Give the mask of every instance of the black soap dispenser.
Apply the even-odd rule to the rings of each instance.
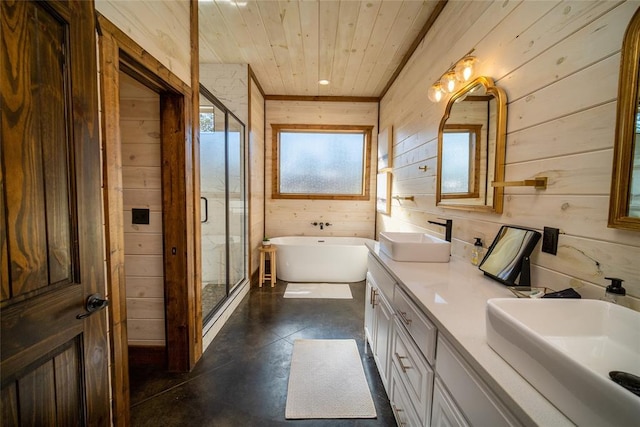
[[[605,300],[619,305],[626,306],[626,297],[625,299],[626,291],[622,284],[623,280],[618,278],[605,277],[606,280],[610,280],[611,284],[606,287],[604,299]]]

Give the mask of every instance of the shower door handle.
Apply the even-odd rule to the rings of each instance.
[[[208,220],[208,199],[205,197],[201,197],[201,200],[204,200],[204,213],[205,211],[204,219],[200,221],[202,222],[200,223],[206,223]]]

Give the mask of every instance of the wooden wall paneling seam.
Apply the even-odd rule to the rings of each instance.
[[[618,80],[617,72],[620,61],[620,54],[618,53],[594,64],[535,92],[535,94],[509,103],[509,118],[507,126],[507,137],[512,132],[534,126],[611,102],[616,99]],[[582,88],[582,93],[580,97],[574,96],[576,87]],[[562,103],[554,102],[559,99],[563,99]]]
[[[274,69],[283,83],[285,87],[293,87],[293,73],[290,62],[288,59],[288,50],[287,41],[284,33],[283,28],[280,24],[282,17],[277,2],[256,2],[262,18],[267,35],[271,52],[271,56],[275,59],[274,64]]]
[[[379,2],[380,8],[375,21],[367,43],[367,47],[357,70],[355,81],[353,84],[354,91],[362,93],[367,87],[368,80],[376,74],[378,69],[382,70],[385,68],[381,63],[379,68],[377,63],[386,41],[390,36],[388,29],[393,27],[393,23],[402,5],[400,2]]]
[[[166,348],[165,344],[166,340],[164,324],[165,324],[164,319],[142,319],[128,318],[127,325],[129,331],[134,333],[142,338],[135,339],[131,338],[129,341],[129,347],[137,345],[139,343],[144,343],[150,345],[157,345]],[[162,369],[166,369],[166,362]]]
[[[282,82],[276,66],[272,61],[271,48],[268,36],[264,27],[263,22],[256,3],[256,7],[238,8],[246,27],[251,29],[249,33],[253,43],[257,48],[259,58],[259,62],[266,67],[266,71],[262,76],[261,84],[263,88],[273,88],[275,82]]]
[[[300,16],[301,36],[301,42],[303,46],[305,65],[305,76],[306,84],[310,87],[314,87],[317,83],[319,79],[319,68],[317,60],[319,53],[319,7],[318,2],[299,2],[298,9]],[[271,87],[273,93],[275,92],[273,84]]]
[[[283,2],[278,4],[286,43],[286,48],[288,59],[291,65],[291,72],[293,76],[305,76],[305,53],[303,45],[303,41],[300,10],[298,2]],[[291,88],[297,93],[304,93],[304,82],[294,77],[294,84]]]
[[[335,43],[332,50],[336,53],[333,58],[330,77],[322,77],[330,80],[330,86],[318,87],[322,92],[339,93],[345,94],[351,91],[355,85],[349,87],[345,85],[345,81],[348,77],[353,78],[348,70],[348,65],[352,56],[356,53],[357,48],[353,45],[356,31],[361,30],[359,16],[361,10],[362,2],[340,2],[339,9],[334,19],[333,17],[334,22],[348,23],[352,25],[338,25]],[[411,26],[407,25],[403,30],[397,32],[403,36],[405,31],[410,30]],[[418,8],[424,7],[425,3],[410,3]],[[343,88],[343,90],[336,90],[331,88]],[[390,55],[386,60],[391,59],[392,55]],[[394,46],[397,50],[398,45]],[[323,50],[327,48],[321,47]]]
[[[626,19],[638,6],[637,2],[629,1],[609,11],[599,19],[590,23],[538,55],[528,62],[505,75],[497,83],[508,88],[512,101],[528,96],[533,92],[550,85],[559,80],[565,78],[579,70],[590,66],[620,51],[620,46],[615,44],[611,40],[621,40],[625,28],[620,22]]]
[[[507,144],[508,159],[510,164],[583,153],[600,150],[613,147],[614,141],[614,131],[610,126],[616,119],[616,102],[609,102],[534,126],[510,133]],[[576,140],[571,144],[560,144],[560,142],[572,138]],[[583,123],[590,123],[588,127]]]
[[[103,34],[99,39],[100,67],[101,78],[103,173],[105,216],[105,239],[107,270],[107,295],[110,300],[109,313],[112,401],[112,419],[115,426],[129,426],[130,391],[129,386],[128,344],[125,275],[123,205],[122,175],[120,168],[122,161],[119,122],[120,113],[119,106],[119,68],[117,44],[109,34]]]
[[[629,3],[625,4],[614,2],[578,2],[571,3],[570,9],[561,2],[554,3],[524,2],[484,39],[478,54],[500,59],[499,67],[495,66],[494,79],[511,94],[510,75],[515,72],[515,77],[524,72],[524,79],[514,79],[515,92],[511,100],[517,100],[568,76],[583,68],[588,67],[619,51],[619,45],[612,49],[611,41],[621,32],[608,26],[619,26],[621,17],[629,14]],[[615,23],[608,21],[613,17],[617,17]],[[504,39],[511,39],[511,43],[503,43]],[[526,78],[527,73],[533,78]],[[527,27],[523,31],[523,23]],[[536,71],[532,73],[532,65]]]

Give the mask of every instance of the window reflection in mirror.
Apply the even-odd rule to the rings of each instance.
[[[438,145],[438,168],[436,194],[436,204],[442,207],[502,213],[502,188],[494,188],[489,184],[493,181],[502,181],[504,174],[504,151],[506,124],[506,97],[503,91],[495,86],[490,78],[480,77],[463,88],[451,97],[440,125]]]
[[[442,198],[479,198],[480,161],[482,125],[464,124],[466,125],[448,125],[444,128],[442,150]]]
[[[631,175],[630,195],[629,206],[629,216],[635,218],[640,218],[640,145],[638,142],[638,136],[640,133],[640,113],[638,112],[640,109],[640,98],[636,104],[636,112],[635,133],[633,145],[633,157]]]

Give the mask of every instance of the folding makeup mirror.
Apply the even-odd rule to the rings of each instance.
[[[538,231],[517,227],[504,225],[500,230],[489,248],[487,253],[478,267],[486,275],[508,286],[515,286],[515,280],[522,271],[523,261],[527,264],[523,272],[523,277],[526,273],[528,281],[528,263],[529,257],[542,235]],[[530,286],[530,282],[525,284],[521,277],[520,284]]]

